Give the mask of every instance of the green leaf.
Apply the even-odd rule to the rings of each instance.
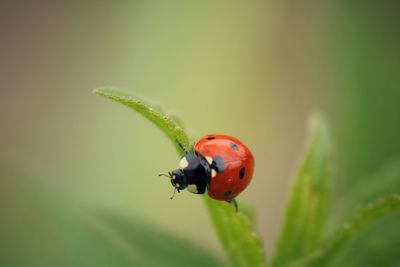
[[[252,206],[248,203],[244,201],[240,201],[240,212],[244,214],[248,219],[249,220],[251,225],[253,228],[253,230],[256,226],[256,215],[254,210]]]
[[[10,172],[2,172],[3,176],[0,180],[0,217],[0,266],[30,267],[49,266],[74,266],[79,267],[96,266],[100,267],[117,266],[121,267],[142,266],[156,267],[161,266],[179,267],[194,266],[200,267],[207,266],[224,266],[204,249],[170,234],[159,230],[148,223],[132,218],[128,220],[118,215],[111,215],[107,211],[100,214],[82,206],[81,202],[64,195],[55,188],[46,188],[32,178]]]
[[[211,217],[213,220],[216,231],[230,259],[235,266],[252,267],[258,267],[265,266],[265,256],[261,238],[254,230],[248,217],[244,213],[235,211],[231,204],[224,202],[217,202],[208,197],[205,197],[205,202]]]
[[[169,138],[173,143],[180,155],[184,154],[178,144],[179,143],[186,148],[189,148],[189,140],[183,128],[183,124],[179,118],[176,115],[172,116],[166,114],[163,110],[160,105],[157,104],[138,96],[133,95],[120,89],[114,88],[98,88],[93,90],[93,93],[110,99],[118,102],[133,109],[141,114],[161,129]]]
[[[400,208],[400,195],[391,195],[373,202],[365,205],[356,212],[351,219],[340,228],[332,237],[313,253],[302,260],[291,264],[290,267],[324,267],[332,258],[341,249],[353,238],[360,232],[369,226],[369,225],[387,215],[392,213]]]
[[[243,267],[265,266],[265,260],[264,251],[260,236],[253,231],[249,218],[243,213],[235,211],[232,205],[226,203],[213,200],[206,196],[205,198],[205,204],[213,221],[217,234],[233,265]],[[109,98],[132,108],[140,113],[148,119],[153,122],[173,141],[176,146],[176,139],[185,147],[190,150],[192,149],[189,145],[189,139],[181,126],[182,124],[171,119],[171,117],[162,112],[160,108],[155,108],[147,101],[146,103],[142,100],[129,94],[116,89],[107,89],[103,88],[94,90],[95,94]],[[177,146],[179,154],[182,155],[182,150]]]
[[[330,147],[328,133],[324,122],[319,116],[314,116],[311,122],[311,139],[304,158],[297,173],[292,182],[289,198],[286,207],[283,225],[280,231],[276,247],[275,253],[271,262],[271,266],[283,266],[288,262],[301,257],[312,251],[317,246],[321,236],[322,230],[327,213],[330,184],[331,171],[330,164]]]

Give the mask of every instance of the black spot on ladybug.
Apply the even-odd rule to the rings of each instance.
[[[239,178],[242,179],[244,177],[245,173],[245,169],[243,166],[240,170],[239,174]]]
[[[237,151],[239,150],[238,146],[234,143],[233,142],[229,142],[230,147],[234,150]]]
[[[215,169],[218,172],[223,172],[224,170],[224,164],[223,159],[219,156],[215,156],[213,159],[213,161],[211,165],[211,168]]]
[[[227,191],[225,192],[224,193],[225,198],[226,197],[230,195],[232,192],[233,191]]]
[[[207,140],[212,140],[216,138],[213,136],[209,136],[208,135]]]

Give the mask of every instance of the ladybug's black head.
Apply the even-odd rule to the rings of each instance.
[[[177,170],[173,170],[170,174],[171,178],[171,183],[178,191],[181,190],[185,189],[187,186],[186,178],[182,169],[175,169]]]
[[[179,163],[180,168],[168,173],[168,175],[160,174],[161,176],[165,176],[171,179],[171,183],[176,191],[180,192],[179,191],[187,188],[191,192],[197,194],[203,194],[206,190],[207,185],[211,178],[210,164],[202,157],[194,153],[186,152],[184,156]]]

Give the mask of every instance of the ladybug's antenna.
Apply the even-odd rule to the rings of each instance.
[[[169,171],[168,175],[166,174],[158,174],[158,176],[164,176],[171,179],[172,177],[171,173]]]
[[[172,196],[170,197],[171,201],[174,197],[177,190],[177,189],[175,186],[174,189]]]
[[[173,195],[170,197],[171,201],[174,197],[177,190],[178,193],[180,193],[180,189],[179,189],[175,187],[174,188]]]

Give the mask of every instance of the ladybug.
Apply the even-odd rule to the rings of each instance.
[[[238,210],[235,197],[243,191],[247,187],[251,180],[254,168],[254,157],[248,148],[239,140],[230,136],[213,134],[202,137],[194,143],[194,152],[190,152],[181,146],[185,154],[178,164],[180,168],[168,173],[168,175],[160,174],[169,177],[174,188],[174,192],[186,189],[195,194],[204,194],[207,189],[208,195],[215,200],[226,201],[232,203]]]

